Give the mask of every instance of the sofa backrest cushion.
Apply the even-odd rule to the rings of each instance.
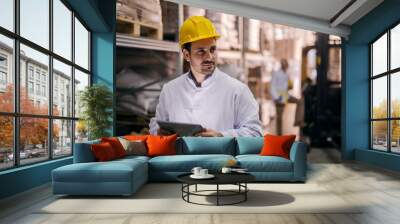
[[[236,148],[236,155],[251,154],[258,154],[260,153],[264,143],[264,138],[262,137],[237,137],[236,140],[237,141]]]
[[[219,154],[234,155],[235,151],[235,142],[233,137],[183,137],[178,139],[176,144],[177,150],[177,154],[186,154],[190,155],[201,154]]]
[[[94,162],[97,160],[96,159],[92,151],[91,150],[91,145],[94,144],[98,144],[102,141],[98,140],[92,140],[94,141],[90,141],[79,143],[75,143],[74,151],[73,156],[73,162],[75,163],[79,163]]]

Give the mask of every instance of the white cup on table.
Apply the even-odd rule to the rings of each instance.
[[[202,175],[201,174],[202,167],[196,167],[192,168],[191,172],[195,175],[198,176]]]
[[[200,176],[207,176],[208,174],[208,169],[201,169],[200,172]]]

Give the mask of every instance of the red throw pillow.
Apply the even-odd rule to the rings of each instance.
[[[104,142],[97,144],[93,144],[91,145],[91,149],[97,161],[107,161],[112,160],[117,158],[117,155],[116,157],[115,152],[110,143],[106,142]]]
[[[119,142],[118,138],[114,137],[103,137],[101,140],[101,142],[106,142],[110,143],[110,144],[114,150],[115,154],[117,157],[118,158],[125,157],[126,155],[126,151],[123,147],[121,143]]]
[[[176,153],[176,149],[175,144],[177,137],[176,133],[175,135],[165,136],[155,136],[149,135],[146,140],[148,148],[148,156],[155,157],[153,156],[170,155],[175,155]]]
[[[295,141],[296,135],[290,135],[280,136],[268,135],[268,134],[264,136],[264,142],[263,147],[260,153],[260,155],[265,156],[278,156],[290,159],[290,149],[294,141]]]

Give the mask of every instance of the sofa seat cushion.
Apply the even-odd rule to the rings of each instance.
[[[249,172],[292,172],[293,170],[293,165],[292,161],[289,160],[282,157],[275,156],[271,156],[249,155],[239,155],[235,157],[238,160],[239,164],[242,168],[247,168]]]
[[[139,159],[123,159],[119,160],[104,162],[100,162],[80,163],[72,164],[57,168],[52,172],[53,176],[53,181],[62,182],[132,182],[132,177],[141,172],[147,172],[147,162]]]
[[[205,168],[210,170],[208,171],[214,172],[218,171],[226,164],[229,159],[235,159],[232,155],[212,154],[205,154],[203,155],[183,155],[165,156],[161,156],[155,157],[149,160],[149,170],[153,172],[157,171],[170,172],[190,172],[193,167],[200,167]]]
[[[126,157],[115,160],[112,162],[120,161],[124,161],[128,162],[137,160],[140,161],[146,162],[151,158],[147,156],[129,155],[131,156],[126,156]]]

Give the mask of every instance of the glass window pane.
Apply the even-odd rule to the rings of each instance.
[[[373,76],[374,75],[380,74],[387,71],[387,34],[385,34],[374,43],[373,44],[372,49],[373,47],[372,57]]]
[[[400,88],[399,90],[400,84],[400,72],[393,74],[391,74],[391,116],[394,117],[400,118]]]
[[[80,117],[81,111],[81,109],[79,105],[80,103],[80,92],[84,90],[85,88],[85,87],[89,86],[89,75],[80,71],[81,70],[75,69],[75,117]]]
[[[72,153],[72,121],[70,120],[53,120],[53,136],[52,134],[53,140],[53,157],[59,157],[69,155],[73,154]]]
[[[373,121],[372,124],[372,133],[373,149],[384,151],[387,151],[387,121]]]
[[[372,118],[387,118],[387,78],[386,76],[375,79],[374,79],[372,84],[373,109],[372,107],[373,113]]]
[[[13,118],[10,116],[0,116],[0,166],[0,170],[8,168],[13,166],[14,162],[13,145],[13,138],[14,134],[13,129],[14,129],[13,124]]]
[[[400,24],[391,30],[391,69],[394,69],[400,67]]]
[[[33,114],[48,115],[48,106],[49,102],[48,91],[48,63],[49,59],[48,56],[22,44],[21,45],[20,77],[20,107],[21,113],[29,114]]]
[[[20,0],[20,32],[22,36],[31,41],[43,47],[48,49],[49,43],[49,0],[34,0],[36,1],[28,0]]]
[[[20,164],[25,164],[32,163],[48,159],[49,158],[48,149],[48,119],[39,118],[21,117],[20,120]]]
[[[53,18],[54,16],[53,25],[53,51],[71,61],[71,51],[72,45],[71,41],[72,35],[72,23],[71,25],[72,12],[59,0],[53,0]]]
[[[400,120],[395,120],[391,121],[391,152],[393,152],[400,153]]]
[[[71,66],[65,64],[55,59],[53,61],[53,92],[52,90],[53,98],[53,115],[67,117],[72,117],[72,77],[71,72],[72,74]]]
[[[14,25],[13,21],[14,15],[14,11],[13,0],[1,0],[0,3],[0,26],[7,29],[11,31],[14,31]]]
[[[75,121],[75,143],[88,141],[88,131],[86,123],[82,120],[78,120],[80,121]]]
[[[86,29],[76,17],[75,19],[75,63],[79,65],[84,68],[89,70],[89,33]]]
[[[2,35],[0,35],[0,93],[0,112],[14,112],[14,88],[13,57],[13,40]]]

